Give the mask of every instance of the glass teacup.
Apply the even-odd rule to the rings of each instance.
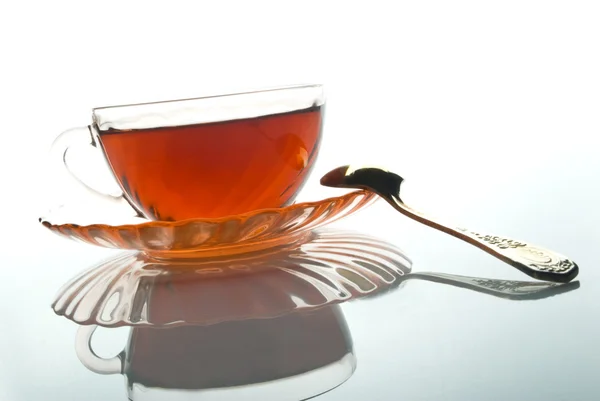
[[[121,196],[142,216],[150,220],[176,221],[194,218],[214,218],[235,215],[259,209],[283,207],[291,204],[306,181],[317,157],[321,136],[325,100],[322,85],[301,85],[248,92],[172,101],[95,108],[92,113],[93,121],[89,126],[66,131],[55,141],[54,150],[64,162],[69,149],[78,144],[91,145],[101,150],[122,192]]]

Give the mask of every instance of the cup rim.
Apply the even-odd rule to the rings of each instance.
[[[323,90],[324,84],[313,83],[315,84],[294,84],[278,86],[274,86],[254,89],[226,92],[201,96],[163,100],[151,101],[146,102],[126,103],[114,105],[93,107],[92,111],[94,112],[102,110],[138,106],[143,106],[159,104],[164,104],[203,100],[216,98],[231,97],[243,95],[249,95],[267,92],[271,92],[284,91],[293,89],[310,88],[317,88]]]
[[[301,84],[219,94],[175,100],[169,100],[92,108],[92,129],[98,133],[109,131],[127,131],[203,124],[252,118],[318,108],[325,104],[325,98],[322,84]]]

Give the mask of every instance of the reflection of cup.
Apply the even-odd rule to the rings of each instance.
[[[87,127],[66,131],[55,142],[53,149],[56,159],[67,160],[68,150],[76,145],[99,145],[126,199],[140,215],[152,220],[179,220],[201,217],[212,218],[242,213],[258,209],[283,206],[292,203],[308,176],[316,158],[320,141],[324,99],[321,85],[306,85],[174,101],[97,108],[93,110],[93,123]]]
[[[291,400],[307,399],[337,387],[351,376],[357,364],[353,355],[351,337],[339,306],[331,305],[306,312],[297,312],[270,319],[255,319],[225,322],[206,326],[181,326],[160,328],[138,327],[132,329],[127,346],[119,356],[111,359],[103,359],[96,356],[91,348],[91,338],[96,326],[82,326],[78,332],[77,352],[82,363],[92,371],[104,374],[123,373],[126,377],[130,400],[155,399],[175,400],[191,396],[189,390],[195,390],[202,400],[222,399]]]
[[[351,337],[339,304],[353,299],[369,297],[396,288],[404,275],[410,271],[410,262],[400,250],[378,239],[356,233],[321,230],[313,233],[308,241],[294,248],[267,250],[254,254],[197,260],[157,261],[139,254],[124,254],[86,271],[75,277],[60,290],[53,304],[53,311],[82,325],[78,331],[76,345],[77,355],[85,366],[96,373],[125,375],[131,400],[149,400],[206,399],[294,400],[310,398],[340,385],[351,376],[356,366]],[[124,351],[116,357],[108,359],[98,358],[91,347],[91,339],[97,326],[116,327],[131,326],[130,337]]]

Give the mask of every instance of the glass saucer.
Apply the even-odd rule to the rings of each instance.
[[[64,285],[51,305],[55,313],[79,324],[109,327],[128,326],[174,326],[207,325],[236,320],[276,318],[294,312],[312,310],[386,292],[399,286],[403,278],[411,269],[411,262],[400,249],[381,240],[366,235],[325,229],[311,232],[306,242],[293,248],[281,250],[268,250],[251,254],[195,260],[158,261],[138,252],[127,252],[83,272]]]
[[[75,223],[67,217],[63,217],[60,210],[56,210],[40,220],[42,224],[56,234],[72,239],[95,245],[111,248],[137,250],[158,259],[197,258],[251,252],[274,247],[298,243],[312,230],[347,216],[373,203],[378,197],[372,193],[363,191],[354,191],[341,196],[323,199],[315,202],[303,202],[280,208],[262,209],[239,215],[215,219],[193,219],[178,221],[151,221],[115,213],[111,217],[121,222],[82,224]],[[128,206],[120,205],[121,211]]]

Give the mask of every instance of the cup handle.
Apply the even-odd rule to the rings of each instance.
[[[73,128],[62,133],[55,139],[51,147],[50,154],[51,162],[54,166],[56,170],[55,174],[59,177],[63,177],[67,184],[77,182],[80,188],[86,190],[86,196],[91,196],[99,200],[108,201],[114,203],[130,203],[125,199],[122,190],[117,194],[104,193],[94,188],[80,178],[77,173],[70,168],[67,162],[67,153],[77,147],[92,146],[99,152],[97,141],[94,137],[91,126],[85,127]],[[65,174],[65,169],[69,173]]]
[[[92,372],[105,375],[114,374],[121,374],[123,371],[123,363],[125,354],[124,350],[116,356],[111,358],[103,358],[98,356],[93,350],[91,344],[92,336],[98,326],[96,325],[86,325],[84,326],[80,326],[76,335],[75,348],[76,354],[81,363]]]

